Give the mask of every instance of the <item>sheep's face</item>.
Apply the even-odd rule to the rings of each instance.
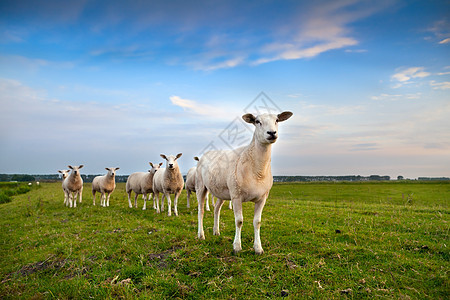
[[[182,156],[182,153],[180,153],[175,156],[171,155],[167,156],[163,154],[160,156],[166,160],[166,168],[170,170],[172,170],[178,167],[177,159]]]
[[[79,173],[79,168],[80,170],[83,166],[84,165],[76,166],[70,166],[69,164],[68,168],[71,169],[73,174],[75,175],[79,175],[80,171]]]
[[[70,170],[58,170],[58,172],[62,174],[62,178],[65,179],[69,176],[69,174]]]
[[[151,162],[149,163],[152,168],[148,171],[152,174],[154,174],[159,170],[163,163],[161,163],[154,165]]]
[[[284,112],[277,115],[275,114],[264,114],[256,116],[249,114],[244,115],[242,118],[248,123],[254,124],[255,128],[255,132],[254,133],[257,140],[258,141],[263,144],[272,144],[277,140],[278,136],[278,123],[286,120],[292,116],[292,112]]]
[[[121,169],[118,167],[116,168],[104,168],[108,171],[108,175],[114,177],[115,177],[116,173],[116,170]]]

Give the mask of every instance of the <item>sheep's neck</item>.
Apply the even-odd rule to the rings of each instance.
[[[178,177],[179,173],[179,169],[180,168],[176,167],[172,169],[166,168],[166,170],[165,174],[167,174],[166,176],[170,179],[174,179]]]
[[[260,144],[253,136],[253,139],[249,146],[247,150],[250,157],[252,168],[252,172],[254,176],[258,179],[264,179],[266,176],[271,175],[271,144]]]

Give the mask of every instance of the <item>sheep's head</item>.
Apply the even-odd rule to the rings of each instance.
[[[178,163],[176,161],[178,158],[182,156],[182,153],[180,153],[175,156],[171,155],[167,156],[163,154],[159,155],[166,160],[166,165],[167,169],[172,170],[178,167]]]
[[[108,175],[114,177],[116,173],[116,170],[121,169],[118,167],[114,168],[104,168],[108,171]]]
[[[152,174],[154,174],[159,170],[163,163],[161,163],[154,165],[150,162],[149,163],[152,168],[150,168],[152,169],[148,171]]]
[[[246,114],[242,116],[243,120],[247,122],[255,125],[255,136],[258,141],[263,144],[272,144],[277,140],[278,136],[278,123],[286,120],[290,118],[294,113],[287,111],[279,114],[264,114],[256,116],[252,114]]]
[[[64,179],[68,177],[70,170],[58,170],[58,172],[62,174],[62,178]]]
[[[78,175],[79,173],[79,169],[81,169],[84,165],[77,166],[73,166],[69,165],[68,168],[72,170],[72,172],[74,175]]]

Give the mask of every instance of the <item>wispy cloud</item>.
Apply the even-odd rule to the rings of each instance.
[[[169,98],[173,105],[180,107],[186,112],[195,115],[209,118],[230,120],[230,115],[233,116],[233,111],[224,107],[216,106],[211,105],[193,100],[182,98],[179,96],[174,95]]]
[[[449,81],[441,82],[437,82],[433,80],[431,82],[430,80],[430,85],[433,89],[438,90],[443,90],[450,89],[450,83]]]
[[[396,83],[393,88],[398,88],[404,86],[404,85],[413,83],[412,79],[419,78],[423,78],[427,77],[431,75],[431,73],[427,72],[426,72],[424,67],[409,67],[411,68],[404,69],[399,71],[393,75],[391,77],[391,81]]]

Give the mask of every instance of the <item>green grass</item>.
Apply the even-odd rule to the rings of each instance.
[[[112,194],[109,208],[93,207],[89,184],[85,185],[82,204],[73,210],[65,207],[60,183],[41,183],[41,188],[14,197],[12,202],[0,205],[0,255],[2,259],[0,270],[0,295],[1,299],[82,298],[127,298],[156,299],[167,298],[206,299],[322,298],[376,298],[447,299],[450,292],[449,276],[450,262],[449,220],[450,183],[395,182],[391,183],[307,183],[274,184],[263,214],[261,232],[262,243],[265,253],[261,256],[254,255],[252,218],[254,204],[244,203],[244,225],[242,233],[243,252],[234,256],[232,249],[234,233],[234,215],[224,204],[221,217],[221,236],[212,236],[213,212],[205,212],[205,241],[197,241],[197,209],[186,209],[186,196],[184,191],[179,205],[180,217],[156,214],[152,208],[142,212],[142,199],[138,200],[139,209],[129,209],[123,183]]]

